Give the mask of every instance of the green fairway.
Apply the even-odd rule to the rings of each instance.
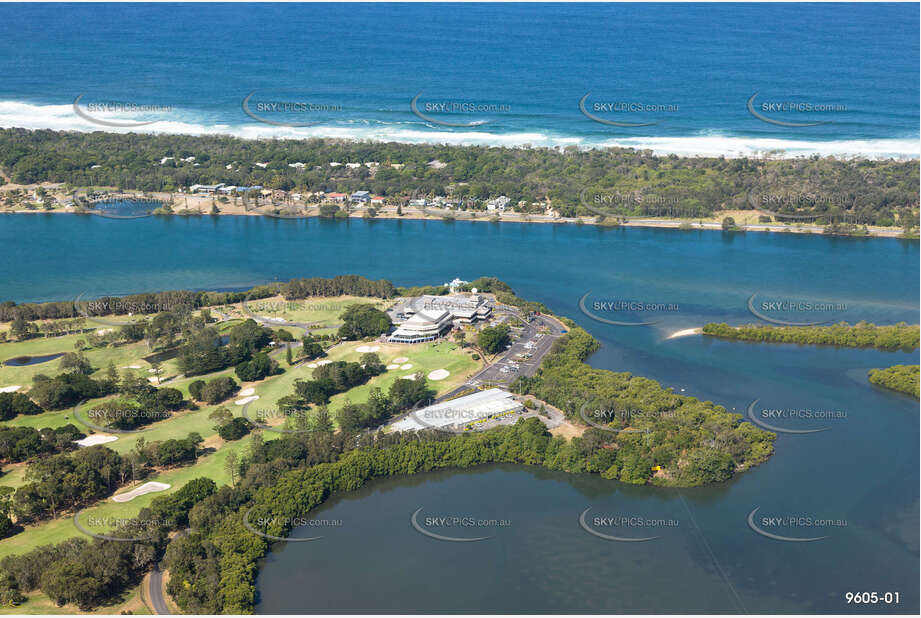
[[[140,484],[153,481],[169,484],[171,489],[139,496],[128,502],[118,503],[109,498],[81,511],[80,520],[82,525],[94,532],[105,532],[88,524],[91,518],[128,518],[136,516],[141,508],[149,505],[154,498],[175,492],[192,479],[204,477],[214,480],[218,486],[230,484],[230,476],[225,467],[225,461],[229,453],[235,451],[241,457],[249,447],[252,437],[249,435],[240,440],[223,444],[215,453],[199,458],[194,465],[180,467],[153,474],[133,485],[119,490],[116,494],[121,494]],[[0,541],[0,558],[7,555],[25,553],[41,545],[58,542],[82,534],[73,524],[73,512],[68,515],[27,527],[23,532]],[[265,432],[264,440],[274,439],[273,432]]]
[[[231,483],[224,462],[232,451],[243,457],[252,440],[252,433],[238,441],[226,443],[218,437],[214,420],[207,417],[219,406],[227,407],[236,417],[242,414],[243,406],[235,403],[248,395],[238,394],[219,404],[175,412],[170,418],[149,425],[137,433],[110,433],[118,438],[103,445],[121,454],[130,453],[142,437],[147,443],[173,438],[180,439],[195,431],[203,437],[206,451],[194,465],[158,471],[117,493],[123,493],[144,482],[155,481],[172,485],[168,490],[143,495],[125,503],[117,503],[107,498],[81,512],[80,519],[84,526],[93,518],[131,518],[156,497],[171,494],[193,479],[203,477],[213,479],[219,486]],[[473,361],[470,350],[448,341],[408,345],[349,341],[334,345],[322,360],[359,362],[362,354],[357,348],[377,346],[376,354],[386,366],[401,356],[407,358],[400,365],[411,364],[409,369],[390,369],[363,385],[332,397],[329,408],[333,417],[346,401],[366,402],[372,388],[377,387],[386,392],[396,380],[419,373],[426,376],[436,369],[449,372],[445,379],[427,381],[441,395],[458,386],[482,366],[482,361]],[[254,406],[273,410],[280,398],[293,393],[295,380],[310,380],[316,360],[288,367],[283,348],[271,354],[284,371],[259,382],[240,384],[241,390],[251,388],[258,397]],[[0,541],[0,557],[27,552],[41,545],[52,544],[82,534],[74,525],[72,512],[27,528],[21,533]],[[379,299],[339,297],[298,302],[300,306],[268,311],[267,315],[297,321],[325,324],[319,331],[335,332],[337,316],[350,304],[367,301],[382,307],[386,304]],[[83,350],[100,377],[112,361],[120,374],[128,371],[150,379],[150,364],[142,358],[150,353],[145,342]],[[73,351],[80,334],[0,344],[0,359]],[[95,433],[75,418],[72,408],[10,419],[8,425],[40,429],[73,423],[88,435]],[[0,368],[0,387],[20,384],[22,392],[28,392],[35,374],[57,375],[60,360],[31,366]],[[207,375],[191,377],[177,376],[175,358],[162,362],[161,385],[179,389],[187,399],[189,384],[195,380],[208,380],[221,376],[232,376],[239,382],[232,367]],[[43,595],[35,592],[24,605],[4,613],[54,613],[60,611]],[[4,467],[0,485],[16,488],[23,486],[27,464],[9,464]],[[237,304],[234,309],[221,311],[234,317],[216,325],[224,333],[244,317]],[[100,399],[80,405],[81,417],[86,421],[88,412]],[[280,437],[279,432],[261,431],[264,441]],[[297,329],[286,327],[298,338]],[[137,614],[140,608],[130,607]]]

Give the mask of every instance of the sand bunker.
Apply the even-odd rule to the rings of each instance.
[[[143,367],[140,365],[130,365],[128,366],[124,366],[121,368],[126,369],[139,369]]]
[[[416,375],[414,374],[410,374],[412,375],[401,376],[401,379],[414,380],[416,379]]]
[[[390,364],[386,366],[386,369],[389,370],[399,369],[400,365],[396,364]]]
[[[314,369],[318,367],[319,366],[315,363],[308,363],[307,366],[309,368]]]
[[[172,485],[158,482],[148,482],[130,491],[112,497],[112,501],[121,503],[130,501],[136,497],[150,493],[159,492],[169,489]]]
[[[109,328],[105,329],[100,329],[96,331],[97,336],[98,335],[106,335],[106,334],[114,332],[114,328]]]
[[[246,404],[259,399],[259,395],[250,395],[252,396],[245,397],[234,402],[237,405],[246,405]]]
[[[406,362],[409,360],[408,357],[400,357],[393,359],[392,363],[401,364]]]
[[[117,436],[97,434],[93,434],[75,442],[77,444],[84,447],[94,446],[95,445],[108,443],[117,440]]]
[[[355,351],[361,353],[371,353],[376,352],[380,350],[380,345],[367,346],[369,345],[361,345],[356,348]]]
[[[693,335],[702,334],[702,328],[689,328],[687,329],[679,330],[666,337],[666,339],[671,339]]]
[[[442,380],[446,378],[450,375],[450,372],[444,369],[438,369],[429,373],[427,377],[432,380],[439,381],[437,380]]]
[[[252,387],[241,390],[239,394],[243,396],[247,396],[252,395],[254,394],[255,390],[253,387]]]
[[[317,365],[320,366],[331,364],[334,361],[328,360],[319,360],[321,361],[317,361]]]
[[[411,369],[414,366],[410,363],[407,363],[400,366],[400,369],[405,370]]]
[[[0,388],[0,393],[6,393],[15,392],[21,388],[21,385],[11,385],[13,386],[8,386]]]

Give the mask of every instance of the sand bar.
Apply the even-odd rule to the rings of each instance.
[[[665,338],[670,339],[702,334],[702,328],[698,327],[699,328],[690,328],[677,331]]]

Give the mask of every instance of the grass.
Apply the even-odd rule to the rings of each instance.
[[[238,395],[223,403],[175,413],[169,419],[149,425],[141,433],[117,434],[118,439],[104,446],[122,454],[130,452],[142,437],[148,442],[185,438],[191,432],[198,432],[205,440],[205,446],[215,449],[192,465],[157,472],[137,483],[156,481],[171,484],[171,489],[138,497],[125,504],[106,499],[81,512],[80,522],[88,528],[88,518],[131,518],[156,497],[170,494],[194,478],[208,477],[220,486],[231,482],[224,464],[230,452],[245,454],[253,435],[225,444],[217,435],[209,415],[218,406],[226,406],[237,417],[244,407],[235,405]],[[481,361],[473,361],[470,351],[448,341],[411,345],[347,342],[329,349],[327,360],[358,362],[362,354],[355,349],[363,345],[379,345],[378,356],[387,365],[396,357],[407,357],[413,368],[389,370],[365,384],[333,397],[329,408],[333,415],[347,400],[356,403],[366,402],[373,386],[386,391],[395,380],[421,371],[425,375],[436,369],[446,369],[451,373],[445,380],[428,382],[441,395],[456,387],[481,366]],[[54,520],[42,522],[0,542],[0,557],[27,552],[41,545],[57,543],[81,534],[72,523],[73,513],[67,513]],[[313,371],[306,363],[289,368],[282,351],[273,355],[285,372],[259,382],[240,384],[241,388],[252,387],[266,407],[274,407],[278,399],[293,392],[295,379],[311,379]],[[322,322],[336,319],[346,305],[358,302],[373,302],[381,307],[384,301],[352,297],[295,301],[309,305],[268,314],[296,321]],[[150,353],[142,342],[114,347],[105,347],[84,351],[100,375],[112,361],[121,373],[127,365],[142,365],[135,373],[149,378],[149,364],[139,359]],[[0,358],[71,351],[81,334],[0,344]],[[52,362],[26,367],[0,367],[0,386],[18,384],[27,387],[36,373],[57,374],[59,362]],[[70,423],[83,427],[74,417],[72,408],[12,419],[6,424],[38,428],[55,427]],[[71,613],[74,608],[58,608],[43,595],[35,592],[23,606],[2,609],[3,613]],[[24,484],[26,464],[10,464],[3,468],[0,485],[18,488]],[[231,368],[205,376],[182,378],[168,384],[188,395],[188,385],[195,380],[234,375]],[[163,363],[163,382],[177,373],[174,359]],[[120,605],[101,609],[101,613],[116,613],[125,608]],[[263,431],[263,440],[279,438],[277,432]],[[225,332],[239,320],[218,325]],[[319,331],[335,332],[336,327],[328,324]],[[84,413],[100,399],[81,406]],[[133,486],[120,489],[117,494],[129,490]]]
[[[23,604],[13,607],[0,607],[0,614],[38,615],[57,614],[88,614],[117,615],[124,611],[137,615],[147,615],[152,613],[142,601],[140,593],[141,584],[126,591],[122,596],[122,600],[112,605],[100,607],[88,612],[80,610],[76,606],[70,605],[59,607],[46,595],[37,590],[25,595],[28,599]]]
[[[84,527],[93,531],[105,532],[103,527],[89,525],[90,518],[128,518],[136,516],[143,507],[149,506],[155,497],[172,494],[193,479],[204,477],[214,480],[218,486],[230,484],[230,476],[225,467],[225,461],[230,452],[237,452],[240,457],[246,452],[252,439],[252,433],[240,440],[223,444],[212,454],[202,457],[193,465],[170,469],[153,475],[117,492],[122,493],[142,483],[154,481],[170,484],[170,489],[140,496],[128,502],[116,503],[109,498],[81,511],[80,522]],[[0,558],[13,554],[25,553],[41,545],[58,543],[68,538],[81,535],[74,525],[72,512],[64,516],[28,527],[22,532],[0,541]],[[264,439],[269,440],[277,436],[272,432],[265,432]]]

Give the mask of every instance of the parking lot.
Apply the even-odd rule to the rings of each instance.
[[[470,378],[466,384],[445,395],[444,399],[449,399],[469,389],[484,386],[506,386],[515,380],[519,375],[530,376],[536,372],[543,358],[549,351],[555,340],[565,332],[558,322],[546,316],[534,316],[530,323],[509,311],[497,311],[498,317],[503,317],[512,329],[513,340],[511,346],[488,366]]]

